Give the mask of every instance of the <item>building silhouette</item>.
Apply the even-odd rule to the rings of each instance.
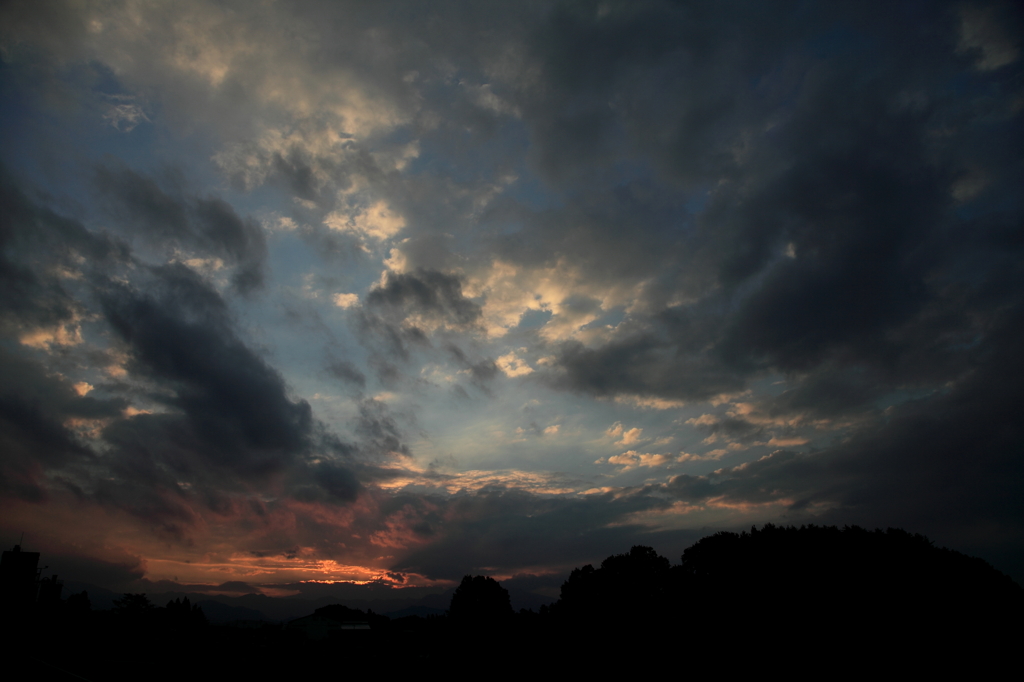
[[[42,570],[39,566],[40,552],[24,552],[20,545],[15,545],[12,550],[4,551],[0,560],[0,605],[5,613],[25,613],[32,610],[37,603],[41,606],[51,606],[60,602],[63,584],[56,575],[43,579],[39,578]]]

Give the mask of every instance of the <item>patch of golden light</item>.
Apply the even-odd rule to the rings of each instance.
[[[828,419],[809,420],[806,413],[799,413],[783,415],[771,415],[765,412],[761,406],[750,402],[734,402],[726,411],[725,416],[751,425],[768,429],[783,429],[783,435],[769,434],[769,440],[738,443],[723,432],[713,432],[703,439],[703,443],[709,445],[721,442],[730,450],[742,450],[754,446],[790,447],[809,443],[811,438],[800,435],[792,434],[791,430],[802,427],[810,427],[820,431],[847,428],[856,423],[857,418],[840,422]],[[683,423],[696,427],[712,427],[722,422],[722,417],[711,414],[704,414],[698,417],[688,419]]]
[[[416,485],[421,483],[422,479],[418,477],[406,476],[408,477],[396,477],[377,482],[376,486],[381,489],[386,490],[397,490]]]
[[[142,414],[152,414],[152,411],[148,410],[135,408],[134,406],[128,406],[122,411],[122,415],[126,418],[130,418]]]
[[[686,402],[681,400],[660,398],[656,397],[645,397],[634,395],[621,395],[615,397],[615,402],[622,404],[627,404],[642,408],[662,410],[681,408],[686,406]]]
[[[729,500],[724,495],[700,501],[675,500],[669,506],[656,509],[648,509],[630,513],[608,524],[609,527],[639,525],[655,531],[689,528],[727,527],[760,522],[774,517],[793,503],[790,498],[778,498],[763,502],[756,502]]]
[[[382,271],[379,283],[382,287],[386,285],[388,273],[392,272],[396,274],[401,274],[406,273],[409,269],[409,264],[408,257],[398,248],[392,248],[389,252],[389,256],[382,262],[386,269]]]
[[[221,560],[172,559],[156,557],[146,557],[147,577],[152,580],[179,578],[181,582],[210,583],[219,584],[227,581],[293,583],[311,580],[330,581],[369,582],[381,574],[383,568],[343,564],[333,560],[316,558],[312,548],[302,548],[295,555],[257,556],[244,553],[233,553]]]
[[[351,293],[337,293],[332,295],[332,300],[336,306],[341,308],[346,309],[358,306],[359,302],[359,298],[357,294]]]
[[[749,389],[734,393],[723,393],[710,399],[708,402],[715,407],[731,402],[739,398],[750,394],[752,390]]]
[[[301,23],[285,12],[274,12],[275,4],[264,6],[264,11],[256,14],[256,21],[240,22],[230,10],[205,3],[175,3],[175,12],[170,14],[158,7],[137,6],[137,18],[131,28],[120,22],[121,35],[108,37],[135,44],[135,55],[146,55],[148,42],[170,54],[169,65],[180,72],[195,75],[215,91],[230,80],[244,82],[248,93],[268,109],[285,113],[294,120],[320,122],[325,128],[339,130],[361,137],[395,125],[405,119],[384,97],[377,94],[348,69],[339,67],[310,69],[307,46],[294,36],[303,34]],[[269,61],[275,68],[265,68]],[[135,65],[123,64],[126,70]]]
[[[741,418],[751,423],[759,425],[784,426],[797,427],[805,420],[806,415],[800,413],[793,415],[773,417],[759,410],[757,406],[752,403],[746,402],[738,402],[733,404],[732,408],[727,411],[728,415],[735,418]]]
[[[704,414],[699,417],[687,419],[684,423],[689,425],[698,426],[709,426],[717,424],[719,420],[716,416],[709,414]]]
[[[19,338],[19,342],[23,345],[41,350],[50,350],[52,346],[74,346],[82,343],[81,329],[76,319],[69,323],[47,327],[40,327],[23,333]]]
[[[326,226],[332,230],[353,233],[365,238],[370,238],[380,241],[392,238],[406,226],[405,218],[393,209],[383,200],[379,200],[371,205],[353,210],[347,211],[333,211],[326,216],[323,221]]]
[[[177,32],[180,39],[170,59],[179,70],[192,72],[204,79],[213,87],[219,87],[231,68],[231,62],[236,58],[237,44],[231,45],[222,40],[214,39],[208,30],[204,31],[199,25],[189,22],[187,31],[180,24]]]
[[[791,447],[805,444],[809,442],[809,438],[797,437],[781,438],[773,437],[766,444],[770,446],[781,447]]]
[[[484,272],[470,275],[464,288],[467,298],[484,298],[482,311],[484,330],[490,338],[502,337],[519,324],[524,314],[530,311],[551,312],[551,317],[538,331],[547,341],[553,341],[592,336],[605,338],[610,331],[603,328],[583,329],[612,309],[632,301],[635,287],[628,287],[589,277],[585,271],[561,258],[557,263],[545,268],[526,268],[495,259]]]
[[[180,262],[192,270],[207,276],[224,269],[225,265],[224,261],[220,258],[215,257],[211,258],[206,258],[193,257],[183,259],[179,261],[172,260],[172,262]]]
[[[74,432],[81,437],[94,440],[101,437],[103,429],[112,421],[108,418],[100,419],[91,419],[75,417],[64,421],[63,425],[68,429]]]
[[[552,495],[568,495],[580,492],[580,488],[572,485],[560,474],[548,472],[532,472],[517,470],[471,470],[454,473],[442,473],[410,468],[405,476],[399,476],[377,483],[378,487],[387,490],[399,490],[412,487],[426,488],[449,494],[464,492],[475,492],[487,487],[502,487],[528,491],[535,494]]]
[[[77,270],[73,270],[60,264],[52,269],[53,274],[62,279],[80,280],[83,279],[83,275],[81,271]]]
[[[682,458],[683,453],[678,457],[671,454],[639,453],[633,449],[618,455],[610,456],[606,459],[602,458],[595,461],[595,464],[601,464],[606,463],[618,465],[623,467],[621,471],[627,471],[637,467],[646,467],[650,468],[663,466],[683,461],[687,461]]]
[[[410,505],[405,505],[400,509],[388,515],[383,522],[383,528],[372,533],[369,538],[370,543],[377,546],[404,549],[411,545],[422,544],[429,539],[415,531],[421,520],[421,511],[414,508]],[[437,506],[425,501],[426,509],[432,512],[437,510]]]
[[[733,510],[744,512],[748,512],[770,508],[779,507],[790,507],[795,501],[788,498],[778,498],[768,501],[763,502],[737,501],[729,500],[724,496],[719,496],[705,500],[706,507]]]
[[[645,510],[629,513],[617,520],[607,524],[607,527],[616,527],[638,525],[654,528],[662,527],[669,518],[674,521],[679,517],[701,512],[706,508],[702,505],[689,503],[682,501],[675,501],[667,508]]]
[[[253,189],[263,183],[272,172],[274,159],[280,156],[286,157],[298,148],[311,152],[317,152],[322,156],[344,157],[347,139],[340,136],[334,131],[293,130],[285,134],[281,130],[269,128],[249,142],[230,144],[213,156],[212,160],[225,172],[241,179],[247,189]],[[311,156],[311,172],[316,185],[324,185],[329,179],[329,174],[316,160],[317,156]]]
[[[125,367],[130,359],[126,353],[122,352],[113,352],[109,354],[112,362],[103,369],[111,378],[121,379],[126,377],[128,373]]]
[[[606,435],[612,438],[618,438],[620,439],[614,444],[621,447],[631,445],[645,439],[642,439],[642,428],[638,427],[627,429],[620,422],[616,422],[606,431]]]
[[[494,362],[504,374],[509,377],[515,377],[524,376],[534,372],[534,370],[527,362],[516,355],[516,351],[512,351],[497,358]],[[525,352],[527,348],[520,348],[518,352]]]

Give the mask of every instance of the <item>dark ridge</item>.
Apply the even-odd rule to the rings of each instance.
[[[353,670],[423,672],[455,666],[464,671],[526,673],[542,665],[565,671],[604,673],[606,666],[635,665],[670,652],[682,663],[702,661],[700,670],[757,669],[767,661],[806,671],[869,670],[881,665],[915,666],[917,670],[940,670],[954,664],[979,673],[1011,661],[1023,633],[1024,589],[984,561],[933,545],[926,537],[897,529],[869,531],[858,527],[779,527],[769,524],[744,533],[716,532],[685,550],[677,566],[644,545],[571,571],[555,604],[513,612],[507,590],[491,577],[466,575],[453,594],[448,612],[421,615],[410,608],[388,616],[339,604],[317,607],[312,614],[281,624],[240,617],[232,623],[209,623],[201,607],[182,597],[158,608],[143,594],[125,594],[108,610],[94,610],[85,591],[61,600],[57,579],[33,586],[10,583],[18,576],[35,578],[36,571],[12,571],[14,552],[4,552],[4,613],[10,625],[4,640],[6,650],[25,652],[33,661],[90,679],[136,679],[141,660],[174,654],[204,661],[204,671],[261,678],[327,669],[342,655]]]

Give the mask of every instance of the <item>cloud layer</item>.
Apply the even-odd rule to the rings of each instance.
[[[1012,3],[560,3],[240,3],[145,4],[8,3],[0,10],[3,104],[0,249],[1,419],[0,527],[13,538],[21,530],[97,575],[206,583],[350,579],[437,586],[471,571],[542,575],[598,559],[640,541],[673,555],[705,529],[806,521],[907,527],[1024,577],[1020,410],[1013,396],[1023,373],[1016,349],[1024,317],[1022,177],[1021,11]]]

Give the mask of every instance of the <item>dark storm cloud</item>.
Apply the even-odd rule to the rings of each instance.
[[[52,571],[66,578],[70,575],[76,583],[84,583],[88,586],[101,586],[107,589],[126,592],[138,586],[145,573],[145,563],[140,557],[116,553],[102,558],[70,554],[57,550],[56,552],[46,551],[42,554],[46,564],[50,566]],[[100,608],[95,601],[92,608]]]
[[[560,181],[587,181],[616,161],[638,154],[651,154],[663,169],[689,183],[700,183],[735,172],[737,163],[732,150],[741,139],[744,127],[764,114],[755,79],[777,68],[782,51],[833,20],[827,7],[815,12],[798,3],[776,3],[766,8],[744,3],[649,3],[610,3],[602,7],[565,3],[555,5],[530,38],[531,56],[544,66],[545,87],[530,90],[524,103],[536,142],[536,153],[542,168]]]
[[[761,401],[758,406],[771,418],[805,415],[811,418],[832,418],[856,414],[871,410],[874,406],[871,401],[892,387],[876,374],[862,371],[844,371],[821,366],[818,371],[802,381],[794,388],[789,389],[778,395]]]
[[[42,332],[45,343],[60,344],[58,329],[65,325],[74,325],[85,309],[75,296],[79,281],[105,267],[113,268],[127,260],[127,248],[112,239],[89,232],[81,223],[58,214],[30,199],[4,168],[0,167],[0,279],[3,283],[0,299],[0,324],[9,335],[33,335]],[[38,501],[44,497],[45,472],[81,460],[89,460],[92,454],[68,424],[74,419],[83,423],[115,416],[128,404],[122,399],[100,399],[80,396],[66,378],[41,364],[25,347],[12,344],[0,349],[0,420],[4,455],[0,464],[0,484],[9,493]],[[63,331],[72,338],[77,332]]]
[[[238,338],[223,299],[192,271],[178,264],[151,268],[144,289],[112,284],[100,296],[108,321],[128,347],[132,374],[153,383],[149,398],[169,410],[116,421],[102,432],[112,450],[107,462],[117,479],[95,483],[97,498],[149,520],[169,535],[182,536],[198,521],[193,499],[211,512],[230,517],[242,513],[237,496],[261,488],[272,474],[284,475],[285,492],[300,500],[345,503],[353,501],[362,488],[352,464],[360,452],[317,424],[306,401],[291,399],[281,376]]]
[[[6,493],[36,501],[42,500],[46,495],[44,487],[46,470],[59,469],[70,462],[94,460],[94,455],[65,423],[70,419],[100,419],[118,414],[128,403],[119,400],[103,401],[78,395],[68,381],[47,373],[43,367],[31,359],[0,349],[0,372],[4,378],[0,394],[0,445],[4,454],[0,464],[0,485]]]
[[[624,240],[603,232],[595,220],[566,219],[565,225],[588,224],[586,241],[575,254],[604,276],[615,276],[616,268],[602,268],[610,253],[627,262],[655,261],[668,254],[679,277],[668,281],[678,297],[703,299],[701,303],[638,312],[625,320],[618,338],[604,345],[565,344],[558,354],[558,384],[601,395],[632,394],[698,399],[736,390],[764,371],[799,371],[813,383],[818,370],[842,375],[844,367],[866,367],[879,384],[858,387],[858,401],[906,381],[930,383],[952,379],[981,347],[937,348],[928,338],[984,337],[984,321],[1001,304],[980,299],[981,281],[990,279],[995,297],[1007,272],[998,252],[1017,241],[1020,208],[1007,185],[991,185],[985,203],[956,189],[958,180],[981,159],[992,176],[1006,179],[1018,173],[1019,161],[1000,153],[990,142],[999,139],[1019,147],[1022,132],[1008,100],[1019,64],[980,74],[953,49],[959,32],[958,11],[924,11],[914,20],[915,40],[897,39],[899,22],[849,8],[822,6],[792,23],[788,6],[729,14],[703,7],[668,9],[650,5],[617,18],[614,11],[599,20],[586,13],[558,10],[553,25],[572,49],[573,60],[555,49],[543,58],[554,61],[544,73],[580,98],[611,92],[630,106],[608,108],[600,117],[616,117],[617,124],[600,127],[632,132],[631,144],[685,180],[714,182],[706,209],[691,221],[681,220],[676,231],[646,230],[637,240],[661,240],[642,255],[620,247]],[[563,165],[575,163],[571,142],[564,154],[558,136],[541,137],[545,155]],[[538,239],[558,250],[559,227],[547,217]],[[562,100],[536,104],[534,121],[558,114],[566,106]],[[597,81],[582,71],[593,62],[605,64],[612,77]],[[654,93],[681,99],[670,106],[652,106]],[[626,196],[606,191],[603,203],[626,202]],[[601,41],[611,30],[601,21],[615,24],[615,40]],[[506,252],[512,258],[534,258],[523,250]],[[760,83],[749,91],[735,87],[738,82]],[[595,202],[580,192],[573,200]],[[835,31],[828,41],[816,32]],[[657,135],[671,142],[654,146]],[[581,51],[592,59],[573,61]]]
[[[474,363],[468,358],[463,350],[454,344],[447,344],[446,349],[458,365],[469,372],[473,382],[481,388],[485,388],[485,384],[497,376],[500,371],[492,358],[486,358]]]
[[[588,347],[576,341],[564,342],[557,351],[557,367],[562,371],[549,377],[555,384],[600,396],[631,395],[654,395],[691,400],[702,400],[743,389],[746,381],[745,373],[720,362],[707,348],[714,345],[717,320],[708,314],[690,309],[682,311],[670,310],[652,318],[642,325],[636,324],[636,331],[622,339],[595,347]]]
[[[433,500],[434,530],[437,536],[431,543],[408,554],[391,568],[398,570],[408,570],[439,578],[457,579],[469,571],[493,571],[495,567],[512,570],[541,565],[577,566],[598,561],[620,549],[636,543],[637,535],[645,530],[641,525],[622,521],[628,514],[660,510],[667,506],[666,500],[639,491],[617,495],[593,494],[583,498],[543,497],[520,491],[493,487],[471,494],[463,494],[445,501]],[[670,532],[647,536],[650,541],[681,549],[688,543],[680,537],[696,539],[700,534]]]
[[[89,232],[80,222],[63,216],[31,200],[4,168],[0,165],[0,280],[4,292],[0,299],[0,314],[4,325],[27,326],[51,326],[70,320],[79,307],[57,271],[62,268],[70,275],[81,268],[106,267],[127,260],[128,248],[110,237]]]
[[[31,201],[5,173],[0,194],[4,207],[2,266],[14,285],[4,291],[3,324],[26,334],[41,326],[72,325],[82,316],[109,326],[118,340],[112,351],[79,350],[80,340],[43,339],[53,350],[46,367],[24,345],[0,349],[4,380],[0,401],[4,451],[0,481],[6,493],[40,502],[53,485],[145,519],[166,535],[183,539],[199,520],[195,503],[215,514],[236,514],[237,499],[278,472],[294,484],[296,497],[311,496],[334,503],[351,503],[362,487],[352,466],[360,451],[317,424],[306,401],[292,399],[281,376],[240,339],[224,298],[206,281],[181,263],[152,267],[136,259],[127,247]],[[233,243],[240,223],[231,209],[214,200],[197,200],[185,209],[140,176],[129,175],[138,209],[149,211],[157,229],[180,229],[180,218],[191,210],[223,243]],[[121,353],[127,358],[128,379],[100,384],[87,396],[53,368],[77,369],[99,353],[104,366]],[[388,419],[384,416],[373,423],[372,448],[388,445]],[[156,411],[124,416],[130,399],[141,399]],[[371,478],[376,474],[369,469],[359,475]]]
[[[897,525],[918,528],[941,541],[990,545],[986,551],[1006,555],[1018,576],[1024,567],[1024,556],[1018,551],[1024,534],[1024,510],[1018,490],[1024,474],[1024,454],[1021,425],[1024,418],[1017,395],[1024,364],[1016,347],[1024,330],[1024,318],[1019,309],[1002,316],[992,334],[987,357],[956,385],[889,409],[884,417],[844,442],[808,454],[781,450],[757,461],[702,476],[676,476],[667,486],[668,493],[689,501],[703,501],[713,497],[736,503],[761,503],[789,500],[795,517],[816,506],[833,509],[830,516],[860,523]]]
[[[335,361],[327,366],[327,371],[333,376],[343,382],[357,385],[361,388],[365,386],[366,380],[364,374],[355,367],[355,365],[347,361]]]
[[[298,153],[294,153],[287,159],[280,154],[275,154],[272,166],[276,175],[280,177],[289,190],[296,196],[309,201],[317,199],[319,192],[318,184],[311,166]]]
[[[765,429],[741,418],[726,417],[717,420],[712,423],[697,425],[698,430],[717,436],[721,435],[731,440],[737,440],[746,441],[761,436]]]
[[[263,230],[254,220],[241,218],[229,204],[216,197],[185,196],[184,179],[170,172],[164,187],[154,179],[123,166],[108,165],[97,168],[97,185],[106,196],[110,197],[114,214],[120,217],[124,227],[134,235],[143,235],[162,249],[198,249],[201,255],[219,257],[238,267],[231,281],[240,292],[248,292],[262,285],[267,247]]]
[[[354,501],[363,488],[356,474],[351,467],[342,466],[334,462],[320,462],[309,467],[308,473],[312,481],[310,485],[295,485],[290,493],[295,499],[306,502],[318,502],[345,503]]]
[[[195,437],[188,449],[243,476],[269,473],[283,467],[289,459],[308,448],[312,421],[310,406],[304,401],[295,402],[288,398],[283,379],[235,336],[224,300],[191,270],[179,264],[151,268],[151,280],[145,290],[112,284],[102,295],[102,306],[109,322],[131,349],[135,371],[158,382],[160,386],[173,392],[163,402],[182,411],[189,429],[179,437]]]
[[[403,435],[394,417],[385,402],[374,399],[366,399],[360,403],[356,433],[361,436],[368,451],[379,456],[386,456],[393,453],[408,456],[410,452],[408,446],[402,442]]]
[[[500,250],[504,259],[527,266],[566,259],[601,280],[635,282],[636,267],[648,267],[652,281],[610,341],[560,343],[548,380],[559,386],[599,396],[636,395],[699,401],[748,389],[756,378],[782,372],[790,387],[778,396],[750,396],[762,421],[814,420],[851,425],[851,440],[810,454],[781,451],[759,462],[707,476],[678,476],[668,488],[689,501],[721,496],[746,504],[793,499],[793,515],[829,503],[874,525],[900,523],[943,536],[968,519],[986,518],[1004,539],[1021,537],[1014,492],[1024,478],[1009,387],[1021,371],[1003,349],[1021,312],[1022,207],[1014,186],[1022,171],[1019,38],[992,37],[1019,34],[1020,8],[1005,4],[901,6],[894,12],[875,5],[637,5],[597,14],[582,6],[557,7],[531,47],[544,86],[517,94],[539,166],[565,193],[559,208],[531,212],[509,200],[491,209],[525,224]],[[708,432],[748,441],[769,427],[738,414],[704,427]],[[965,24],[975,13],[1000,20],[985,24],[985,47],[964,48]],[[647,227],[616,232],[604,229],[600,216],[643,216]],[[693,213],[658,203],[668,193],[688,193],[697,199]],[[626,158],[636,162],[632,175],[620,173]]]
[[[373,288],[366,297],[366,307],[401,321],[417,315],[455,328],[466,328],[477,324],[481,314],[480,306],[463,295],[461,279],[457,276],[433,270],[418,269],[414,272],[401,274],[389,272],[383,285]]]
[[[940,227],[952,202],[948,188],[952,176],[933,170],[923,146],[923,115],[887,115],[885,100],[864,105],[865,93],[837,92],[838,82],[827,89],[830,102],[804,114],[816,122],[825,118],[835,134],[842,133],[849,143],[806,147],[803,137],[811,121],[793,120],[791,147],[797,166],[744,202],[734,195],[721,197],[730,208],[711,206],[706,219],[724,227],[714,233],[720,241],[721,281],[727,286],[738,286],[757,273],[764,273],[757,289],[743,300],[722,341],[722,351],[728,358],[763,358],[783,369],[813,366],[832,351],[876,346],[879,332],[901,325],[918,312],[929,296],[924,277],[935,263],[925,243],[928,231]],[[794,257],[778,257],[784,246]]]
[[[373,367],[381,384],[385,386],[395,386],[404,379],[399,364],[409,362],[412,348],[426,349],[431,347],[429,332],[462,332],[477,329],[481,316],[481,309],[478,304],[464,296],[460,277],[435,270],[418,269],[411,273],[397,274],[389,271],[385,282],[371,289],[366,296],[365,305],[355,317],[364,344],[370,352],[369,365]],[[469,363],[475,381],[479,382],[489,371],[486,360],[477,365]]]
[[[369,351],[368,365],[373,369],[381,386],[397,386],[405,378],[399,364],[409,361],[412,348],[428,348],[430,344],[426,333],[418,327],[407,327],[361,309],[355,316],[358,332],[363,343]]]

